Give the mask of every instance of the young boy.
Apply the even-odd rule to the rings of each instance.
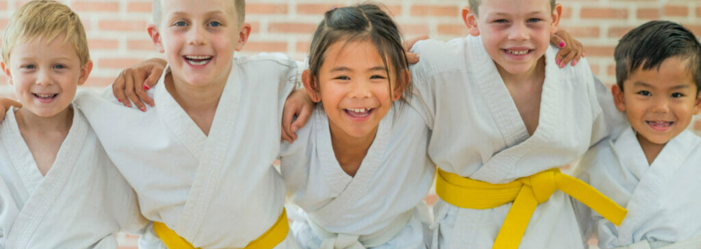
[[[7,111],[5,118],[0,124],[0,227],[0,248],[118,248],[114,234],[121,231],[137,232],[147,226],[147,221],[140,215],[136,197],[133,190],[112,163],[82,113],[71,104],[78,85],[85,82],[92,68],[85,33],[79,17],[66,6],[54,1],[34,0],[19,8],[12,17],[5,31],[0,65],[23,107]]]
[[[422,115],[433,131],[428,150],[433,162],[438,166],[436,191],[440,198],[435,207],[433,248],[582,248],[583,244],[569,196],[580,199],[607,214],[608,218],[620,223],[626,211],[582,182],[560,173],[558,167],[569,164],[580,156],[592,145],[609,134],[612,124],[622,121],[606,88],[594,78],[587,62],[583,60],[562,69],[555,61],[556,49],[548,46],[548,36],[557,30],[562,8],[552,0],[498,0],[482,1],[472,0],[468,8],[463,9],[463,18],[471,36],[446,42],[430,41],[416,43],[413,51],[421,55],[421,60],[412,69],[415,95],[411,103]]]
[[[279,154],[280,123],[284,101],[294,87],[297,76],[296,63],[286,57],[265,55],[249,58],[233,58],[234,52],[242,49],[248,38],[251,28],[250,24],[244,22],[244,0],[214,0],[200,1],[178,0],[153,0],[154,23],[148,27],[148,32],[159,51],[165,53],[168,66],[155,87],[149,91],[156,104],[147,112],[121,107],[115,99],[111,102],[90,94],[80,96],[75,102],[82,108],[114,162],[137,192],[144,217],[154,221],[153,232],[168,248],[297,248],[296,240],[287,238],[289,231],[286,215],[283,208],[286,192],[280,175],[271,164]]]
[[[665,21],[652,21],[632,30],[621,39],[615,50],[617,85],[612,88],[617,109],[625,112],[630,124],[619,136],[601,141],[583,157],[577,169],[579,177],[593,186],[622,206],[626,206],[629,214],[619,227],[601,218],[600,214],[593,212],[580,204],[576,206],[578,210],[586,237],[593,231],[597,234],[600,248],[698,248],[701,243],[701,216],[697,215],[701,207],[701,200],[694,190],[701,189],[701,182],[696,179],[701,173],[701,138],[686,129],[694,116],[701,110],[701,46],[692,33],[677,23]]]

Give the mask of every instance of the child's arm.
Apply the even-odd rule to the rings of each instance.
[[[551,43],[561,48],[556,57],[556,63],[562,68],[566,65],[571,62],[572,66],[576,66],[582,57],[585,57],[582,44],[578,41],[571,37],[571,36],[567,31],[563,30],[558,30],[555,34],[551,35]]]
[[[0,121],[3,120],[4,120],[4,116],[9,109],[13,107],[21,108],[22,106],[22,104],[9,98],[2,97],[1,99],[0,97]]]
[[[154,103],[153,99],[149,97],[146,91],[155,85],[158,81],[167,63],[165,60],[158,58],[152,58],[135,65],[134,67],[123,70],[112,85],[113,93],[117,100],[126,106],[131,107],[132,103],[137,106],[140,110],[145,110],[145,103],[153,107]]]

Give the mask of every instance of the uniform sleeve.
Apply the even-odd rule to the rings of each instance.
[[[5,182],[3,178],[0,178],[0,247],[4,248],[5,244],[6,238],[14,222],[20,211],[11,193],[9,188]]]
[[[411,67],[411,73],[413,89],[412,94],[409,98],[409,103],[411,107],[415,109],[424,120],[429,129],[433,129],[436,114],[435,85],[440,82],[436,82],[436,78],[431,76],[427,72],[429,66],[420,63]]]
[[[574,198],[570,198],[580,230],[584,244],[584,248],[589,248],[588,243],[589,238],[593,235],[595,226],[594,225],[594,221],[592,218],[592,209],[582,203]],[[589,173],[586,169],[591,161],[587,159],[587,154],[577,165],[574,172],[574,176],[588,184],[590,183],[590,177]]]
[[[291,144],[285,141],[281,143],[280,161],[281,161],[280,167],[281,173],[287,188],[288,193],[292,193],[306,187],[308,179],[310,167],[312,150],[313,145],[311,133],[314,128],[313,120],[318,117],[313,113],[306,125],[297,131],[298,138]]]
[[[592,146],[607,137],[618,137],[627,122],[624,114],[616,109],[613,99],[612,93],[608,89],[601,81],[592,74],[591,75],[592,79],[594,82],[594,92],[590,96],[591,101],[593,108],[594,121],[592,129],[592,134],[590,144]]]

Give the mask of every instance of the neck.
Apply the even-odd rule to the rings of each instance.
[[[349,175],[354,176],[361,164],[374,140],[377,133],[378,127],[375,127],[375,129],[367,135],[362,137],[354,137],[350,136],[330,122],[331,137],[333,149],[337,160],[341,166]]]
[[[226,84],[226,80],[210,84],[202,85],[200,86],[192,85],[182,80],[175,78],[171,73],[166,75],[165,83],[167,90],[180,106],[189,114],[199,112],[216,111],[216,109]]]
[[[541,86],[544,81],[545,75],[545,55],[539,59],[535,65],[525,72],[518,74],[513,74],[507,71],[503,68],[497,64],[497,68],[500,75],[502,79],[506,85],[521,85],[524,83],[528,83],[541,84]]]
[[[649,166],[650,165],[651,165],[659,154],[666,144],[658,144],[650,142],[650,141],[640,134],[638,133],[636,136],[645,155]]]
[[[22,108],[15,113],[18,126],[21,131],[26,131],[42,133],[52,133],[57,132],[66,133],[69,131],[72,124],[74,114],[71,105],[64,110],[57,114],[51,117],[44,117],[38,116],[30,111],[26,108]]]

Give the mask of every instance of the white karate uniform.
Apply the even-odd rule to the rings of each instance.
[[[231,72],[223,91],[208,137],[204,134],[166,89],[163,78],[171,70],[167,67],[157,85],[150,91],[156,104],[146,112],[123,107],[115,101],[108,101],[93,94],[81,94],[76,101],[84,111],[110,156],[127,180],[135,189],[141,205],[141,210],[146,218],[163,223],[195,247],[210,248],[242,248],[265,233],[277,221],[283,210],[286,191],[281,177],[272,164],[279,154],[281,131],[281,119],[284,102],[293,89],[298,72],[296,63],[285,56],[277,54],[266,54],[247,58],[234,58]],[[275,248],[296,248],[296,243],[289,232],[289,237]]]
[[[618,138],[603,140],[584,155],[576,170],[578,177],[597,189],[628,210],[628,214],[619,227],[604,219],[597,213],[576,201],[576,210],[583,216],[582,222],[585,232],[596,232],[599,242],[599,247],[603,249],[621,247],[639,248],[643,245],[650,245],[646,248],[663,248],[677,242],[681,242],[701,236],[701,199],[696,191],[701,189],[701,181],[697,180],[701,173],[701,138],[687,129],[669,141],[650,166],[632,128],[628,127]],[[697,238],[693,246],[676,248],[701,248],[701,238]],[[631,246],[638,243],[637,247]]]
[[[622,122],[623,118],[614,107],[611,95],[601,83],[596,83],[586,60],[582,59],[576,67],[567,66],[563,70],[553,63],[557,50],[552,46],[545,52],[546,75],[542,91],[539,124],[534,134],[530,136],[515,105],[492,60],[483,47],[480,37],[469,37],[452,40],[446,43],[433,40],[418,42],[412,50],[422,55],[419,63],[411,67],[415,95],[412,99],[412,103],[426,120],[433,132],[429,144],[429,155],[436,166],[447,172],[494,184],[505,183],[550,169],[567,165],[586,152],[590,145],[608,135],[610,131],[604,120],[605,115],[617,120],[606,120],[611,123]],[[440,200],[435,206],[434,245],[440,248],[491,248],[512,203],[485,210],[459,208]],[[558,190],[544,203],[538,205],[525,232],[519,248],[582,248],[583,244],[572,207],[566,195]]]
[[[72,125],[57,155],[54,163],[46,175],[42,176],[30,150],[21,136],[13,108],[9,110],[1,124],[0,135],[0,248],[118,248],[114,234],[121,231],[137,233],[147,225],[147,221],[140,214],[135,193],[112,163],[86,120],[80,111],[74,108]]]
[[[306,126],[297,131],[298,138],[293,144],[283,143],[281,155],[281,170],[293,203],[302,208],[294,219],[293,228],[296,238],[304,248],[333,248],[334,241],[338,248],[426,248],[427,239],[431,236],[427,232],[430,216],[423,200],[430,189],[435,175],[435,168],[428,158],[427,151],[429,131],[420,115],[406,103],[402,104],[396,102],[380,123],[376,136],[355,176],[351,177],[342,169],[335,156],[332,144],[328,118],[322,106],[318,105]]]

